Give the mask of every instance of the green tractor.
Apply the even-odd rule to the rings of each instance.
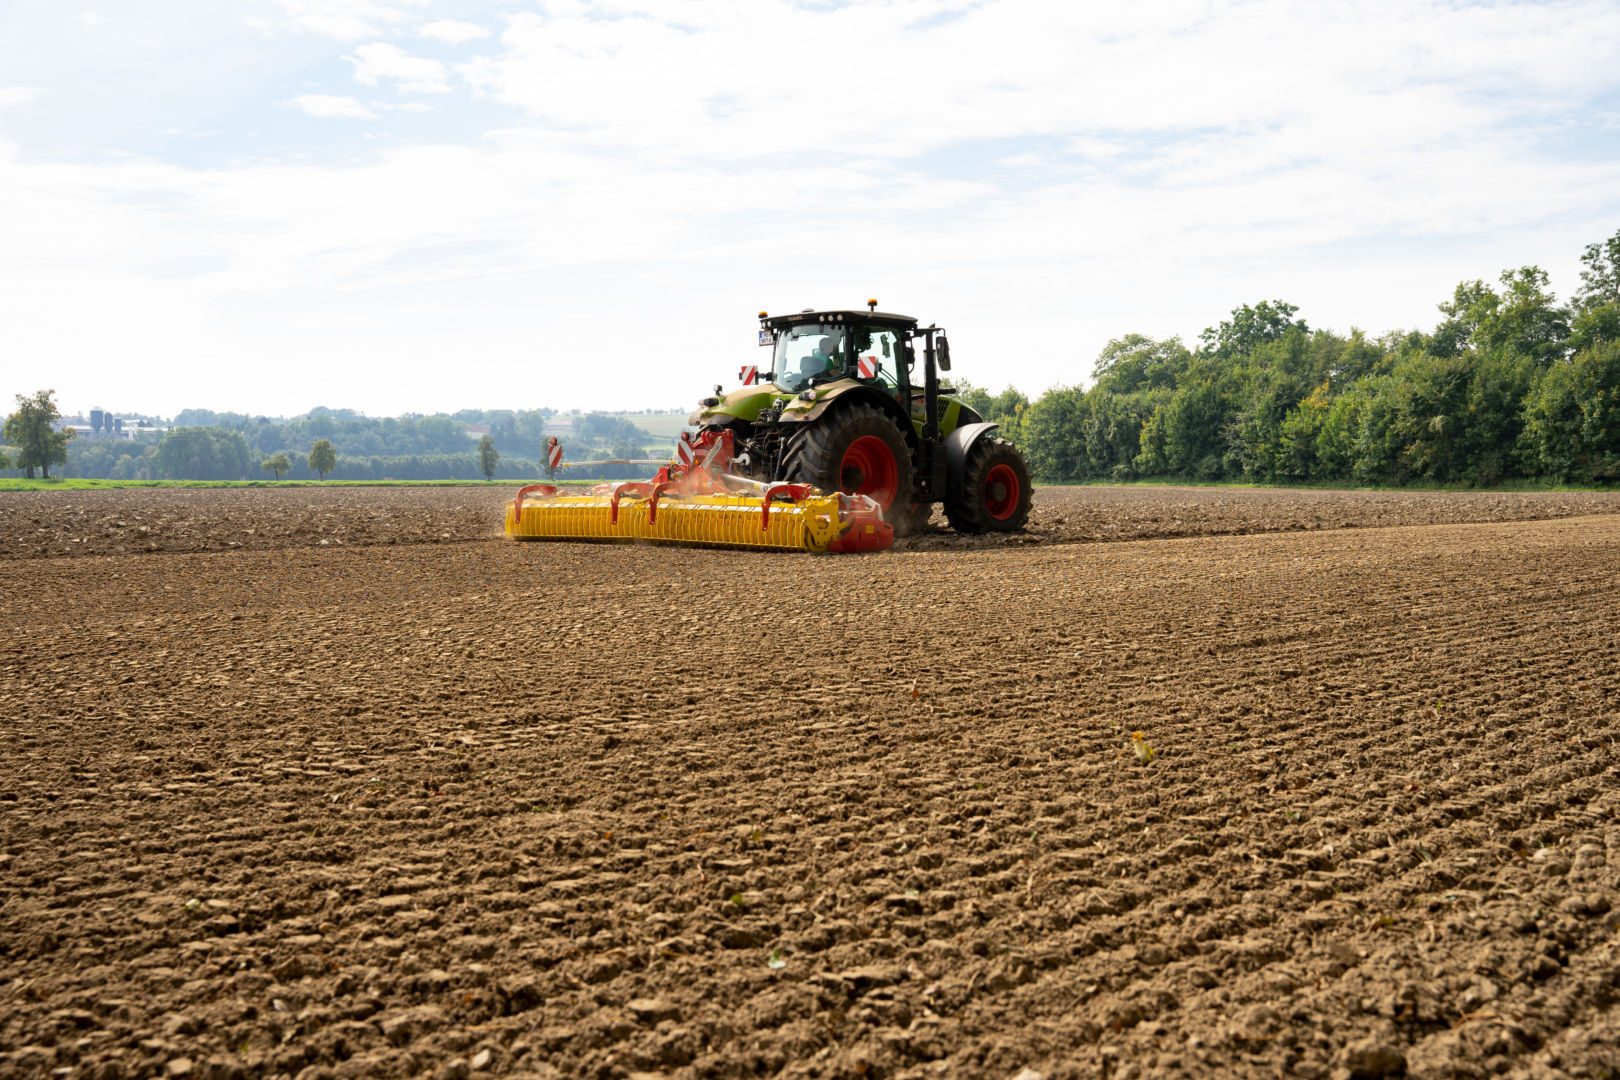
[[[772,349],[769,369],[750,364],[741,370],[742,387],[704,399],[689,421],[703,433],[730,430],[736,448],[730,471],[760,481],[805,483],[822,490],[866,494],[881,506],[887,520],[902,534],[925,526],[934,503],[942,503],[951,527],[964,534],[1022,530],[1029,514],[1032,491],[1027,461],[1014,445],[994,434],[996,428],[940,384],[939,373],[951,370],[945,331],[908,316],[878,312],[872,299],[867,310],[805,311],[775,318],[760,312],[759,344]]]

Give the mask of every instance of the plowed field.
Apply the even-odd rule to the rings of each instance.
[[[0,558],[277,549],[291,547],[386,546],[490,539],[501,534],[503,505],[513,488],[495,487],[200,489],[136,489],[73,493],[0,493]],[[1424,524],[1517,521],[1620,512],[1620,492],[1381,492],[1152,487],[1042,488],[1025,534],[970,538],[946,532],[943,514],[935,514],[933,532],[901,541],[903,550],[963,550],[989,547]]]
[[[887,555],[833,558],[491,540],[502,491],[150,492],[0,498],[0,1075],[189,1076],[759,1075],[1336,1076],[1615,1075],[1620,1056],[1620,520],[1613,497],[1045,490],[1034,543],[980,546],[934,535]],[[189,522],[128,543],[60,523],[152,520],[181,505]],[[284,522],[239,551],[164,550],[241,535],[249,520]],[[415,522],[393,547],[340,522],[366,515]]]

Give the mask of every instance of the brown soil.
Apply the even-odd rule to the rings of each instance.
[[[1042,487],[1036,491],[1026,533],[966,538],[948,531],[944,513],[935,510],[930,533],[900,541],[903,548],[948,550],[1039,543],[1073,543],[1428,524],[1517,521],[1620,512],[1620,492],[1492,492],[1378,491],[1146,486]]]
[[[1620,1057],[1620,642],[1620,515],[1438,527],[1387,509],[1409,528],[833,557],[503,542],[11,560],[3,564],[0,654],[0,1075],[629,1075],[1111,1075],[1611,1075]],[[1170,493],[1238,532],[1374,512],[1351,495]],[[304,491],[48,495],[65,516],[185,496],[193,524],[167,538],[230,535],[249,494],[311,500]],[[1075,489],[1063,517],[1104,524],[1110,508],[1148,528],[1148,493]],[[403,517],[434,513],[388,489],[334,493],[331,506]],[[428,493],[483,524],[489,509],[454,491]],[[1446,494],[1435,516],[1481,512]]]
[[[486,539],[502,533],[503,505],[517,490],[507,485],[479,487],[192,489],[129,489],[0,493],[0,559],[138,553],[281,549],[291,547],[421,544]]]
[[[391,545],[485,540],[501,533],[505,503],[516,491],[506,484],[483,487],[204,489],[134,489],[81,492],[0,493],[0,559],[136,553],[282,549],[287,547]],[[969,538],[948,532],[943,513],[936,512],[930,532],[900,541],[902,550],[963,550],[988,547],[1426,524],[1529,520],[1620,512],[1620,492],[1395,492],[1153,487],[1042,487],[1037,493],[1027,533]]]

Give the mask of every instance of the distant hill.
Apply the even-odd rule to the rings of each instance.
[[[661,444],[673,444],[683,430],[687,430],[687,421],[691,411],[607,413],[601,414],[624,420],[645,432]]]

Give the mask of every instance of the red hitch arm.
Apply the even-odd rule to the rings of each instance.
[[[548,484],[531,484],[520,488],[514,499],[514,516],[520,519],[523,501],[525,497],[531,493],[539,492],[546,496],[556,496],[558,488],[554,485]]]
[[[673,480],[653,484],[648,500],[648,525],[655,523],[659,497],[667,491],[678,486]]]
[[[771,504],[779,494],[784,494],[794,501],[799,501],[808,497],[812,489],[809,484],[783,482],[770,485],[764,490],[763,497],[761,527],[762,531],[767,531]]]
[[[610,523],[616,525],[617,521],[621,496],[627,493],[649,496],[655,486],[647,482],[622,482],[613,486],[610,498]]]

